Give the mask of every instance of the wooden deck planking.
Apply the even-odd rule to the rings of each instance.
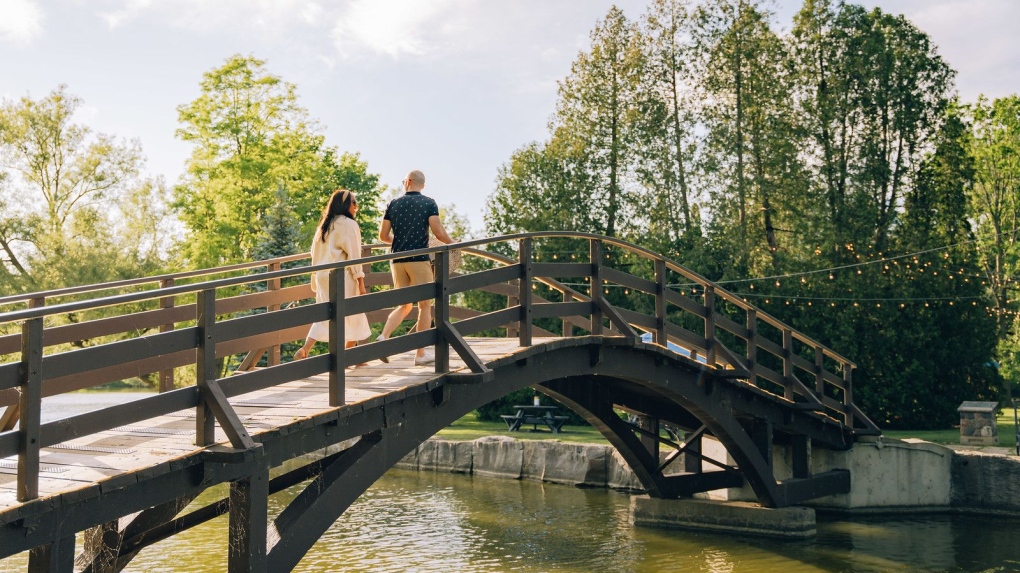
[[[123,475],[194,453],[201,449],[194,446],[195,426],[195,410],[184,410],[72,440],[41,450],[40,498],[79,489],[118,475]],[[255,435],[328,411],[328,374],[323,374],[230,398],[230,402],[250,434]],[[418,385],[440,376],[434,372],[434,365],[415,366],[413,351],[391,356],[389,364],[374,361],[364,366],[347,369],[345,379],[345,402],[349,405]],[[520,349],[517,338],[488,339],[468,338],[469,345],[484,363],[512,354]],[[0,468],[0,512],[21,505],[16,499],[16,468]],[[465,368],[463,361],[451,350],[450,368],[454,371]],[[217,443],[227,443],[227,437],[217,423],[215,437]],[[16,456],[2,459],[6,466],[17,462]],[[111,452],[89,451],[89,447],[116,450]]]

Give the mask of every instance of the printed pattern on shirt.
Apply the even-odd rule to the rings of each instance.
[[[393,234],[392,253],[428,248],[429,225],[428,221],[430,217],[439,215],[438,204],[431,198],[423,195],[419,192],[409,192],[391,201],[387,208],[383,219],[390,221]],[[395,259],[395,262],[428,261],[429,257],[424,255]]]

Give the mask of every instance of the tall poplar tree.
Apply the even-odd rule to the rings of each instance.
[[[784,42],[771,30],[770,16],[758,3],[747,0],[732,0],[704,6],[699,11],[699,39],[702,52],[702,80],[706,94],[705,112],[707,165],[714,182],[713,236],[727,246],[735,263],[733,269],[738,274],[779,271],[780,231],[791,231],[791,213],[797,213],[804,196],[804,182],[789,96],[791,81],[785,65],[787,57]]]
[[[645,65],[639,80],[638,104],[640,111],[635,120],[638,140],[637,177],[648,196],[642,218],[648,221],[647,242],[664,252],[679,251],[682,242],[688,249],[700,233],[700,221],[695,218],[698,210],[694,207],[699,195],[694,185],[693,170],[699,143],[696,134],[698,124],[696,63],[693,36],[694,21],[689,0],[655,0],[649,7],[642,23],[642,35],[645,52]]]
[[[596,26],[591,35],[592,45],[590,51],[580,53],[572,66],[570,74],[560,83],[557,111],[552,123],[553,137],[557,145],[567,146],[570,156],[581,160],[580,168],[589,182],[595,229],[609,236],[615,236],[628,229],[634,190],[629,184],[635,144],[634,116],[638,113],[636,99],[643,58],[637,27],[625,17],[622,11],[614,6]]]

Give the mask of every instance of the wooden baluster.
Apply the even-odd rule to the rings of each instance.
[[[41,419],[43,334],[44,324],[42,317],[27,320],[22,324],[21,373],[19,405],[20,416],[19,427],[20,441],[18,449],[17,488],[17,499],[22,502],[37,498],[39,493]]]
[[[821,346],[816,346],[814,350],[815,366],[815,395],[821,400],[824,395],[824,353]]]
[[[450,320],[448,285],[449,273],[449,253],[443,251],[435,253],[435,268],[436,298],[434,306],[434,319],[436,327],[435,360],[435,373],[444,373],[450,371],[450,345],[442,325]]]
[[[784,328],[782,332],[783,336],[783,371],[784,397],[790,400],[794,400],[793,387],[793,343],[792,330],[789,328]]]
[[[532,243],[530,238],[522,238],[519,242],[519,261],[520,267],[519,294],[520,316],[519,341],[520,346],[525,347],[532,345],[532,335],[533,331],[532,322]]]
[[[330,407],[337,407],[345,405],[345,370],[346,366],[345,355],[345,291],[346,269],[331,269],[329,276],[330,299],[329,348],[331,359],[331,367],[329,373],[329,382],[328,399]]]
[[[717,350],[716,346],[715,325],[715,300],[714,285],[706,285],[704,295],[705,317],[704,321],[705,325],[706,351],[706,362],[709,367],[716,367]]]
[[[567,337],[573,336],[573,326],[569,318],[565,316],[562,320],[562,336]],[[565,303],[573,301],[573,295],[571,291],[563,291],[563,302]]]
[[[603,296],[602,275],[601,271],[603,263],[603,249],[602,242],[597,239],[590,239],[590,259],[592,267],[590,285],[590,297],[593,304],[590,333],[593,335],[602,335],[603,331],[603,317],[602,306]]]
[[[268,349],[267,362],[267,366],[274,366],[280,364],[281,356],[281,348],[279,344],[275,344]],[[281,278],[267,280],[267,291],[277,291],[281,289]],[[281,270],[281,264],[278,262],[270,262],[266,271],[272,272]],[[267,312],[272,312],[280,310],[280,305],[275,303],[267,306]]]
[[[654,263],[655,267],[656,288],[655,299],[655,308],[656,330],[654,334],[655,343],[664,347],[668,347],[668,338],[666,326],[667,321],[666,290],[666,269],[665,260],[661,259],[656,259]]]
[[[196,369],[196,382],[201,385],[205,381],[217,379],[215,348],[216,343],[215,336],[215,300],[216,296],[215,289],[206,289],[198,292],[196,298],[198,338]],[[206,446],[215,442],[215,420],[213,411],[206,399],[202,397],[197,407],[196,416],[196,446]]]
[[[855,417],[850,407],[853,402],[852,393],[852,368],[849,364],[844,362],[842,365],[843,373],[844,393],[843,397],[844,415],[844,423],[848,426],[852,428],[854,424]]]
[[[174,369],[162,370],[158,372],[158,392],[161,393],[170,391],[174,389]],[[159,310],[166,310],[175,307],[175,296],[167,296],[159,298]],[[158,331],[161,333],[169,332],[175,329],[175,323],[171,321],[160,325]],[[168,288],[174,286],[175,282],[174,278],[166,278],[159,281],[159,288]]]
[[[0,418],[0,432],[11,431],[16,427],[20,417],[20,404],[16,402],[7,407]],[[28,308],[37,308],[45,306],[45,297],[38,297],[28,300]]]
[[[746,354],[748,373],[748,382],[753,385],[757,385],[757,374],[758,368],[756,355],[758,347],[757,336],[757,310],[752,308],[746,311],[746,326],[747,330],[746,347]]]
[[[515,321],[508,324],[506,328],[506,335],[508,338],[519,337],[519,327],[520,323]],[[507,296],[507,308],[511,308],[518,305],[519,301],[517,296]],[[519,281],[516,281],[516,282],[519,289]]]

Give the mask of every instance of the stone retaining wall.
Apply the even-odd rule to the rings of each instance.
[[[848,494],[821,498],[808,504],[818,509],[853,513],[947,511],[994,513],[1020,517],[1020,457],[955,451],[938,445],[916,440],[893,440],[879,438],[861,442],[847,452],[814,451],[812,469],[816,473],[838,468],[851,470],[852,491]],[[547,441],[521,441],[503,436],[491,436],[468,442],[454,442],[433,438],[423,443],[396,466],[414,470],[451,472],[512,479],[528,479],[584,487],[603,487],[635,493],[643,492],[639,481],[612,446],[592,444],[586,445]],[[746,488],[712,491],[711,499],[734,501],[754,501],[753,492]],[[780,479],[786,478],[788,457],[781,448],[775,454],[776,474]]]

